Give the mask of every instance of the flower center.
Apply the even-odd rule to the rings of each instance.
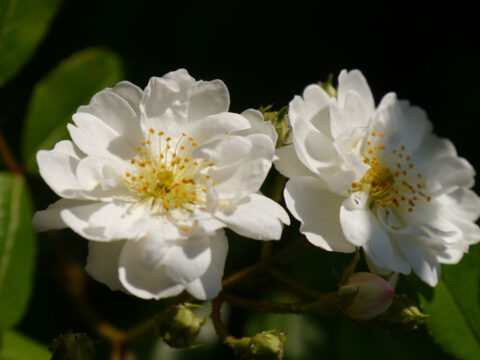
[[[411,159],[403,145],[400,148],[387,151],[383,144],[384,135],[380,133],[372,132],[367,142],[363,158],[363,162],[371,166],[370,168],[358,183],[353,183],[349,191],[368,191],[371,199],[373,203],[383,208],[392,205],[397,208],[406,210],[412,212],[417,201],[424,200],[428,202],[432,199],[423,192],[426,187],[422,174],[414,171],[414,164],[410,161]]]
[[[167,212],[171,209],[184,209],[192,212],[196,206],[205,207],[206,203],[207,184],[210,177],[203,170],[214,165],[206,160],[192,158],[192,153],[197,144],[192,137],[188,136],[184,133],[175,140],[165,135],[163,131],[157,133],[151,127],[147,140],[142,142],[140,146],[136,148],[137,155],[131,159],[131,169],[124,176],[124,181],[130,191],[139,196],[141,200],[150,202],[152,213],[162,213]],[[212,186],[216,185],[212,180]]]

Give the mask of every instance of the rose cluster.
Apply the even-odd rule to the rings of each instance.
[[[91,276],[115,290],[121,290],[142,298],[166,298],[186,291],[201,300],[214,298],[220,292],[228,245],[224,229],[228,228],[245,237],[260,240],[279,240],[284,225],[289,225],[289,215],[279,204],[259,192],[273,162],[278,171],[289,179],[284,190],[285,203],[291,214],[302,223],[300,230],[312,244],[328,251],[349,252],[362,248],[371,271],[383,275],[414,272],[429,285],[435,286],[440,276],[440,264],[456,264],[480,236],[479,227],[474,223],[480,214],[480,199],[471,189],[474,182],[474,170],[466,160],[458,156],[452,143],[433,134],[431,124],[423,110],[397,98],[394,93],[387,93],[376,107],[365,77],[357,70],[340,72],[337,90],[327,92],[321,85],[310,85],[290,102],[288,114],[291,128],[290,143],[276,149],[277,131],[258,110],[249,109],[240,114],[229,112],[229,93],[223,81],[196,81],[183,68],[160,77],[153,77],[144,90],[128,82],[121,82],[96,94],[88,105],[79,107],[68,127],[71,139],[59,142],[52,150],[38,152],[37,159],[41,176],[61,199],[34,216],[33,227],[37,232],[68,227],[90,241],[86,269]]]

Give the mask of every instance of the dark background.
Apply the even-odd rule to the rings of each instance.
[[[391,91],[425,109],[433,122],[436,133],[452,140],[461,156],[466,157],[478,170],[480,158],[477,151],[480,114],[480,57],[479,26],[469,18],[471,11],[457,3],[446,8],[422,6],[396,2],[383,2],[381,6],[359,2],[317,1],[314,5],[297,1],[163,1],[65,0],[53,22],[48,34],[30,62],[17,77],[0,90],[0,116],[11,121],[2,125],[10,144],[17,154],[22,124],[29,98],[35,84],[62,60],[77,51],[90,46],[105,46],[119,54],[125,63],[127,79],[141,87],[145,86],[150,76],[158,76],[181,67],[186,68],[197,79],[222,79],[230,89],[232,111],[239,112],[250,107],[272,104],[279,108],[285,105],[308,84],[326,79],[329,73],[338,74],[340,70],[358,68],[364,73],[378,103],[385,92]],[[322,332],[332,332],[328,345],[321,340],[305,359],[330,358],[335,359],[384,358],[389,348],[393,349],[392,358],[408,356],[413,359],[429,356],[441,357],[445,356],[423,331],[405,335],[390,335],[378,330],[363,329],[343,321],[337,322],[318,322]],[[36,338],[47,343],[55,336],[70,329],[81,331],[90,331],[58,283],[55,265],[58,261],[53,240],[42,239],[40,243],[38,269],[33,301],[20,329]],[[138,300],[123,294],[111,293],[105,286],[92,282],[88,284],[93,303],[102,315],[120,326],[130,325],[159,309],[159,303]],[[259,245],[232,238],[226,273],[255,261]],[[81,262],[86,260],[85,241],[74,237],[71,231],[60,233],[71,239],[62,251]],[[331,258],[318,248],[303,254],[304,264],[326,263],[315,273],[329,270]],[[242,336],[245,312],[233,311],[231,321],[232,329]],[[291,269],[296,275],[315,283],[315,275],[300,265]],[[215,350],[216,358],[231,358],[230,351]],[[338,263],[343,261],[342,255],[332,255]],[[245,256],[250,250],[255,256]]]

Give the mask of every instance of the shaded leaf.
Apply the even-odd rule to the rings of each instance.
[[[45,34],[61,0],[2,0],[0,3],[0,86],[16,74],[33,53]]]
[[[32,210],[24,179],[19,176],[3,172],[0,176],[0,330],[15,325],[21,318],[27,306],[31,290],[35,256],[35,237],[30,225],[32,214]]]
[[[39,149],[50,149],[59,141],[68,137],[66,125],[71,119],[72,115],[80,105],[88,104],[92,96],[97,92],[116,83],[123,78],[123,70],[119,57],[109,50],[100,48],[90,48],[75,54],[60,64],[36,86],[28,108],[22,143],[22,158],[27,172],[37,172],[36,154]]]
[[[51,355],[46,346],[43,345],[34,340],[27,337],[15,331],[7,331],[3,333],[2,346],[0,350],[0,360],[25,360],[29,359],[36,360],[50,360]]]
[[[442,267],[443,275],[437,286],[433,289],[429,289],[426,285],[415,283],[416,288],[419,289],[419,299],[425,313],[432,315],[428,327],[433,338],[449,353],[466,360],[480,358],[480,249],[478,245],[470,248],[470,253],[465,255],[459,264]]]

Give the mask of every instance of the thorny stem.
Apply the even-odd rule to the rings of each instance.
[[[214,326],[215,330],[222,342],[231,347],[232,347],[233,343],[238,339],[231,335],[230,335],[221,318],[220,309],[221,311],[221,306],[223,301],[222,294],[219,294],[212,302],[212,310],[211,314],[212,322]]]
[[[1,132],[0,133],[0,154],[4,161],[7,167],[15,174],[19,175],[23,175],[23,172],[21,167],[14,156],[10,149]]]
[[[337,303],[337,292],[332,292],[323,295],[312,302],[307,302],[283,303],[249,299],[228,293],[223,293],[222,297],[226,301],[234,305],[253,310],[271,313],[286,314],[301,314],[310,313],[322,315],[328,317],[333,317],[339,314]]]

